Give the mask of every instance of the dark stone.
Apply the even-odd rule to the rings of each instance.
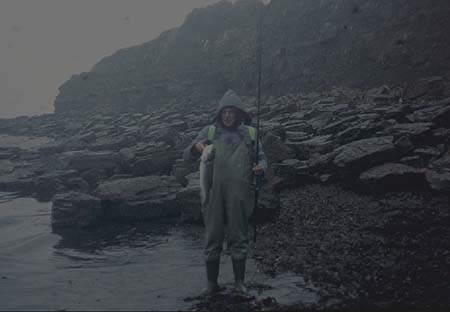
[[[71,151],[61,154],[62,161],[66,163],[69,169],[74,169],[79,171],[83,171],[93,169],[99,169],[112,170],[121,165],[121,158],[119,154],[115,152],[108,151],[96,152],[84,150],[85,151]]]
[[[263,148],[266,156],[269,162],[273,163],[277,163],[287,159],[293,158],[295,156],[295,152],[287,145],[277,136],[269,132],[264,137],[262,140]]]
[[[86,194],[74,192],[59,194],[54,197],[52,203],[52,212],[51,216],[53,229],[65,229],[69,227],[75,227],[79,228],[93,225],[99,221],[101,217],[102,207],[101,209],[100,199]]]
[[[359,179],[359,187],[363,190],[372,193],[381,193],[407,191],[424,191],[428,190],[428,185],[424,173],[416,168],[397,163],[388,163],[377,167],[372,168],[360,174]]]
[[[177,204],[176,199],[176,193],[181,190],[181,186],[174,177],[164,176],[147,176],[132,178],[111,180],[100,183],[94,193],[98,197],[102,200],[103,215],[105,219],[116,221],[140,221],[160,218],[172,216],[179,216],[180,208]]]
[[[347,144],[336,149],[337,156],[334,159],[334,164],[338,169],[342,179],[343,178],[349,182],[363,171],[369,168],[388,162],[393,161],[400,157],[396,148],[392,142],[393,138],[392,136],[385,136],[383,137],[378,137],[360,140]]]
[[[430,188],[434,191],[440,192],[448,194],[450,193],[450,172],[443,172],[439,173],[434,171],[425,169],[424,171],[425,173],[426,178]]]
[[[307,162],[296,159],[288,159],[280,163],[276,163],[272,164],[272,167],[274,174],[277,178],[273,186],[274,190],[278,192],[280,190],[285,188],[289,188],[310,183],[315,180],[311,174],[310,175],[309,168]]]

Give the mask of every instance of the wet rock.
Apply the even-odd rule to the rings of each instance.
[[[170,146],[169,146],[164,143],[156,143],[154,144],[150,144],[140,150],[136,150],[136,158],[133,164],[130,165],[130,169],[133,175],[138,176],[143,176],[157,174],[170,174],[171,170],[177,159],[181,158],[181,151],[175,150]]]
[[[395,140],[394,144],[399,151],[404,155],[406,155],[410,153],[414,150],[415,146],[411,140],[410,136],[406,135],[404,135]]]
[[[135,145],[137,143],[135,135],[122,135],[113,137],[109,135],[99,138],[90,144],[89,148],[93,151],[118,151],[121,149]]]
[[[429,167],[437,171],[450,171],[450,153],[448,152],[441,157],[435,160],[432,160],[430,163]]]
[[[273,163],[277,163],[282,161],[286,159],[292,158],[295,156],[294,151],[290,149],[287,145],[283,143],[281,139],[277,136],[271,133],[269,133],[264,136],[262,142],[264,149],[264,151],[269,162]]]
[[[14,157],[16,154],[12,152],[0,152],[0,160],[9,159],[15,158]]]
[[[423,144],[427,144],[432,134],[432,131],[435,126],[434,123],[428,122],[424,122],[420,123],[413,123],[397,124],[389,127],[384,130],[380,134],[388,135],[392,135],[396,139],[403,136],[408,136],[414,144],[418,145]]]
[[[285,134],[285,138],[287,142],[299,142],[307,140],[312,137],[311,136],[309,133],[301,131],[286,131]]]
[[[421,148],[417,148],[412,152],[415,154],[420,156],[422,167],[426,166],[430,160],[430,159],[434,158],[438,158],[441,154],[441,152],[439,149],[432,147],[427,147],[425,146]]]
[[[424,169],[425,175],[430,188],[434,191],[441,192],[448,194],[450,193],[450,172],[446,172],[440,173],[430,170],[426,169]]]
[[[424,173],[416,168],[398,163],[388,163],[370,169],[360,174],[359,179],[359,188],[365,191],[373,194],[378,193],[405,191],[424,191],[428,190],[428,185]]]
[[[8,173],[0,175],[0,190],[7,191],[18,191],[24,194],[32,194],[35,189],[35,185],[34,178],[44,173],[44,167],[38,164],[30,164],[32,165],[19,166],[15,166],[13,171],[11,171]]]
[[[263,272],[274,274],[287,271],[297,272],[307,279],[312,281],[324,298],[330,298],[328,310],[370,309],[376,306],[405,308],[412,306],[421,310],[424,306],[447,307],[450,302],[445,294],[449,289],[449,285],[441,277],[450,275],[446,265],[449,255],[447,251],[449,244],[447,223],[449,219],[447,198],[433,198],[405,193],[386,194],[380,197],[361,195],[334,185],[326,186],[312,184],[282,192],[280,212],[276,222],[266,225],[253,250]]]
[[[314,180],[310,173],[308,165],[306,161],[301,161],[297,159],[287,159],[280,163],[276,163],[272,164],[272,168],[275,176],[277,177],[276,182],[273,186],[276,191],[286,188],[305,184],[310,183]]]
[[[173,174],[179,183],[184,187],[188,185],[189,181],[190,180],[186,177],[190,174],[195,172],[199,170],[199,162],[188,163],[181,159],[177,159],[172,169]]]
[[[433,122],[439,125],[449,125],[449,120],[450,114],[449,110],[450,98],[447,99],[430,103],[425,101],[426,107],[416,110],[412,113],[405,117],[412,122]]]
[[[423,164],[422,163],[420,156],[416,155],[415,156],[411,156],[403,157],[400,159],[400,163],[405,164],[410,166],[419,167]]]
[[[16,163],[8,159],[0,159],[0,175],[7,174],[8,174],[14,171],[16,164]]]
[[[339,132],[335,133],[333,137],[336,142],[341,145],[346,144],[351,142],[368,138],[375,136],[378,131],[382,131],[387,125],[388,127],[390,123],[381,121],[379,122],[375,122],[372,120],[362,120],[351,124],[351,126]]]
[[[37,151],[41,148],[52,144],[55,141],[51,138],[47,137],[22,136],[0,134],[0,145],[1,149],[16,149],[28,152]]]
[[[201,213],[200,190],[200,180],[199,171],[188,174],[186,177],[188,184],[176,194],[176,199],[180,207],[182,207],[181,214],[181,219],[186,222],[190,221],[194,221],[196,222],[200,221],[202,217]]]
[[[64,229],[72,227],[79,228],[93,225],[98,222],[101,216],[102,210],[100,199],[87,194],[72,192],[59,194],[52,199],[52,212],[51,216],[53,229]]]
[[[333,134],[338,132],[342,130],[346,127],[346,125],[358,119],[358,116],[350,116],[345,118],[339,119],[326,125],[321,129],[320,129],[318,133],[322,135]]]
[[[335,167],[333,163],[334,160],[338,153],[337,151],[335,151],[325,154],[316,154],[314,155],[309,159],[307,164],[309,168],[310,172],[319,173],[335,173]]]
[[[403,99],[413,99],[424,96],[428,96],[435,97],[442,96],[446,81],[443,77],[435,76],[437,77],[432,77],[421,79],[404,84]]]
[[[65,163],[67,168],[82,171],[93,169],[99,169],[112,170],[120,166],[121,162],[121,158],[119,154],[115,152],[109,151],[95,152],[93,151],[83,150],[81,151],[72,151],[66,152],[61,154],[61,161]]]
[[[95,196],[99,197],[102,201],[103,215],[105,219],[116,221],[141,221],[169,217],[180,216],[180,208],[176,201],[176,193],[181,190],[181,186],[173,176],[147,176],[145,177],[140,177],[114,180],[101,182],[94,192]]]
[[[78,177],[78,172],[74,170],[68,170],[64,171],[55,171],[43,174],[39,176],[34,179],[34,187],[36,195],[39,199],[50,199],[57,193],[70,190],[67,186],[68,180]],[[86,192],[89,190],[86,188],[78,190]]]
[[[289,146],[293,148],[297,154],[301,156],[308,155],[308,159],[312,153],[325,154],[332,151],[335,147],[335,143],[332,139],[332,135],[325,135],[321,136],[317,136],[305,141],[297,142],[289,142]]]
[[[378,137],[367,139],[359,140],[337,148],[334,152],[338,153],[333,162],[338,169],[342,178],[348,180],[358,175],[363,171],[371,167],[395,160],[397,159],[399,155],[393,143],[392,144],[393,136],[385,136],[383,137]]]

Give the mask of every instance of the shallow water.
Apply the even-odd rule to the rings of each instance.
[[[97,229],[56,234],[51,232],[50,215],[51,203],[42,203],[30,198],[18,198],[14,194],[0,193],[0,310],[166,310],[189,309],[193,302],[186,302],[184,298],[197,296],[204,286],[204,270],[202,246],[202,227],[183,227],[165,223],[157,223],[124,227],[104,226]],[[254,289],[252,295],[263,298],[268,296],[275,297],[279,303],[290,304],[298,302],[313,303],[318,300],[314,290],[306,286],[302,278],[291,274],[287,274],[271,278],[259,272],[253,260],[248,259],[247,282],[267,285],[269,289],[259,293]],[[232,286],[232,275],[231,262],[229,256],[223,256],[221,266],[220,282],[227,287]]]

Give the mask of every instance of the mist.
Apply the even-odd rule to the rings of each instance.
[[[30,1],[26,0],[2,0],[0,7],[0,118],[9,118],[21,115],[33,115],[53,112],[53,101],[58,92],[58,87],[73,75],[90,70],[92,66],[102,58],[113,53],[119,49],[149,41],[157,37],[162,31],[179,26],[192,9],[209,5],[219,0],[153,0],[149,1],[141,0],[124,1],[120,0],[69,1],[53,0]]]

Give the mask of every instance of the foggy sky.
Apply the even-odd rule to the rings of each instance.
[[[220,0],[0,0],[0,118],[8,118],[20,115],[32,115],[53,112],[53,101],[58,92],[58,87],[73,75],[90,70],[95,63],[105,56],[110,55],[119,49],[146,42],[157,37],[163,31],[181,25],[185,17],[193,8],[202,7]]]

